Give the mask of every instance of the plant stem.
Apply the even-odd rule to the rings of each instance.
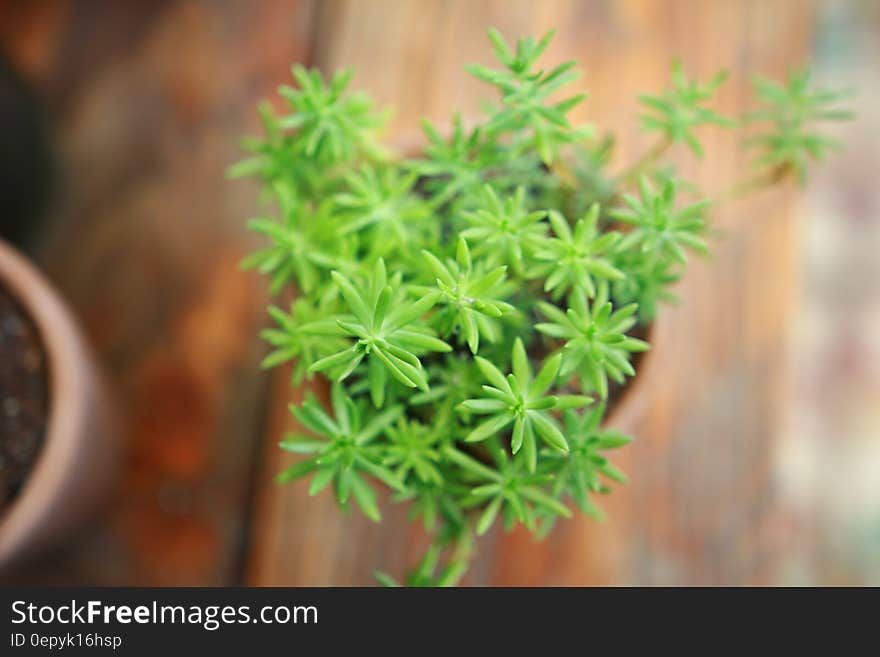
[[[790,170],[786,165],[779,165],[779,166],[763,171],[740,180],[735,183],[717,195],[713,205],[718,206],[740,199],[748,195],[779,183],[787,177]]]
[[[445,560],[447,565],[442,574],[436,582],[439,587],[456,586],[470,567],[470,563],[476,551],[474,526],[475,522],[474,517],[469,517],[455,538],[435,539],[431,545],[425,559],[422,564],[422,575],[426,576],[433,572],[439,563],[441,555],[445,548],[449,548],[448,556]]]
[[[623,187],[632,182],[650,166],[656,162],[668,150],[672,143],[668,138],[664,138],[656,143],[635,162],[618,176],[616,181],[619,187]]]

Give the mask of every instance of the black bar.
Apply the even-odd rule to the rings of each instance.
[[[0,655],[37,654],[187,654],[288,655],[313,650],[334,655],[353,645],[365,654],[421,653],[426,648],[447,650],[453,655],[473,654],[476,645],[485,644],[493,655],[503,646],[532,647],[539,653],[583,653],[608,641],[616,652],[667,646],[711,632],[715,636],[705,647],[710,654],[727,641],[785,631],[787,618],[798,637],[828,626],[829,620],[852,604],[847,614],[851,631],[875,626],[876,620],[858,624],[859,613],[869,618],[877,607],[877,592],[868,590],[853,597],[853,591],[786,589],[438,589],[222,588],[9,588],[0,590],[4,633],[0,637]]]

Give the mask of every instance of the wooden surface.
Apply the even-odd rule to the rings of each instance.
[[[797,233],[788,190],[770,192],[714,217],[725,234],[715,245],[712,261],[694,264],[681,287],[682,307],[668,309],[666,330],[657,351],[659,374],[651,385],[648,413],[634,430],[638,441],[624,451],[621,463],[634,483],[615,492],[605,504],[610,518],[603,526],[582,518],[562,524],[547,542],[536,543],[523,531],[483,539],[479,558],[466,583],[503,585],[626,584],[738,584],[770,581],[785,541],[784,524],[774,513],[773,443],[784,380],[785,327],[794,286]],[[359,2],[352,0],[321,3],[314,49],[315,63],[328,71],[344,65],[358,68],[354,83],[395,108],[394,137],[411,134],[421,116],[443,121],[456,109],[473,115],[487,89],[461,72],[464,63],[491,61],[483,29],[494,24],[507,35],[537,34],[555,26],[560,30],[547,56],[548,63],[577,58],[586,71],[581,84],[591,93],[582,117],[618,132],[622,151],[631,156],[649,145],[637,130],[635,93],[659,89],[667,82],[670,60],[680,55],[687,69],[705,78],[722,67],[733,73],[721,96],[721,108],[728,113],[742,112],[748,99],[747,74],[757,70],[776,76],[802,60],[811,29],[807,2],[666,1],[662,2]],[[424,538],[407,524],[400,509],[387,509],[380,527],[358,516],[340,517],[328,495],[310,499],[303,486],[261,487],[247,579],[252,584],[369,584],[375,567],[399,575],[420,556]],[[710,134],[705,145],[712,158],[698,165],[684,157],[681,164],[707,189],[718,191],[745,166],[729,136]],[[282,372],[275,381],[266,440],[264,480],[284,466],[288,459],[274,446],[290,422],[283,403],[291,398],[287,375]]]
[[[167,2],[145,3],[85,2],[9,3],[0,14],[0,31],[12,56],[45,97],[53,119],[59,178],[50,218],[52,229],[37,245],[37,258],[75,309],[105,363],[128,422],[128,461],[120,485],[101,516],[64,550],[16,574],[16,583],[167,584],[231,584],[240,580],[242,552],[246,545],[253,472],[263,416],[265,378],[257,368],[263,349],[255,335],[264,322],[265,287],[260,279],[237,271],[237,262],[252,246],[243,221],[255,209],[256,188],[245,183],[227,184],[223,169],[239,156],[238,137],[257,128],[254,103],[287,76],[291,62],[305,57],[310,8],[298,2],[221,2]]]
[[[457,109],[473,115],[488,89],[464,75],[463,64],[491,60],[484,27],[494,24],[510,36],[560,28],[546,61],[576,58],[586,71],[581,85],[592,93],[581,116],[619,133],[623,153],[636,154],[648,144],[637,130],[635,94],[664,86],[673,56],[702,77],[727,67],[733,74],[720,99],[723,110],[736,113],[746,104],[746,71],[778,75],[803,58],[811,27],[807,2],[655,0],[638,2],[359,0],[116,3],[51,1],[2,5],[0,39],[45,96],[54,114],[60,177],[51,230],[39,246],[38,258],[77,311],[104,359],[130,421],[130,455],[121,487],[101,518],[65,550],[15,575],[15,583],[169,584],[368,584],[375,567],[399,574],[419,557],[425,538],[404,519],[404,508],[388,509],[382,526],[338,513],[328,494],[308,499],[304,485],[277,487],[270,480],[285,462],[276,445],[287,420],[286,403],[296,399],[285,371],[268,380],[256,367],[263,349],[254,336],[264,321],[265,283],[235,270],[235,263],[253,245],[242,226],[256,208],[256,187],[223,180],[223,168],[236,157],[238,136],[256,128],[255,102],[287,79],[289,62],[299,60],[330,70],[349,64],[358,68],[354,84],[396,108],[392,140],[414,132],[422,115],[441,122]],[[611,519],[603,526],[583,519],[561,524],[551,539],[538,545],[522,533],[486,536],[468,584],[740,584],[772,580],[789,536],[774,507],[773,440],[784,383],[785,329],[794,287],[797,229],[787,189],[767,194],[715,216],[725,235],[715,244],[713,260],[694,264],[681,287],[682,307],[666,309],[668,322],[657,353],[661,372],[651,387],[648,412],[620,461],[633,480],[604,503]],[[744,164],[730,137],[707,137],[711,161],[681,161],[710,192],[735,177]]]

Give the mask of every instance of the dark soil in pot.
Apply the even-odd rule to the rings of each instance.
[[[0,286],[0,511],[10,504],[22,487],[36,461],[41,449],[47,422],[48,398],[48,379],[45,352],[38,333],[31,321],[4,289]]]

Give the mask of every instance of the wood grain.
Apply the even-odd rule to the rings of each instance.
[[[256,207],[256,187],[224,181],[223,168],[237,156],[237,136],[256,128],[255,101],[286,80],[290,62],[312,60],[328,71],[349,64],[359,69],[354,82],[397,110],[389,140],[409,139],[422,116],[444,122],[455,109],[473,117],[488,90],[462,72],[464,63],[492,61],[483,30],[493,24],[510,36],[560,28],[546,60],[578,59],[586,72],[581,85],[592,93],[579,117],[617,132],[622,153],[630,158],[649,145],[637,129],[635,93],[662,87],[673,56],[702,77],[724,66],[733,72],[720,100],[723,111],[740,112],[747,104],[746,73],[758,70],[775,76],[802,59],[811,31],[810,3],[712,0],[507,1],[352,0],[117,3],[55,0],[39,3],[11,2],[0,6],[0,38],[6,51],[43,93],[54,115],[60,174],[51,230],[37,255],[82,319],[109,370],[130,421],[130,454],[122,486],[99,521],[66,550],[17,574],[11,583],[218,584],[239,581],[247,549],[247,581],[256,584],[369,584],[375,567],[399,574],[419,557],[426,538],[405,520],[405,509],[386,505],[383,525],[340,515],[329,496],[308,498],[302,486],[276,487],[270,480],[286,461],[275,445],[290,421],[285,406],[303,392],[290,390],[288,372],[278,372],[267,392],[256,366],[263,349],[254,336],[264,321],[265,282],[235,271],[235,262],[252,247],[242,222]],[[552,538],[538,545],[523,532],[486,537],[468,584],[740,584],[773,581],[791,540],[774,502],[774,435],[787,378],[784,360],[799,237],[792,190],[777,190],[716,214],[721,234],[709,262],[696,262],[680,288],[682,306],[668,309],[656,350],[658,374],[648,382],[646,411],[621,461],[634,483],[608,498],[604,526],[583,519],[561,524]],[[681,166],[712,192],[743,170],[744,158],[728,135],[706,133],[711,159],[698,163],[682,157]]]
[[[721,232],[710,261],[694,263],[680,287],[681,307],[667,308],[667,322],[657,352],[659,374],[650,385],[647,413],[634,430],[638,441],[623,452],[622,464],[634,483],[615,492],[605,505],[611,519],[602,526],[582,518],[562,525],[550,539],[538,544],[522,532],[487,537],[467,583],[510,585],[639,584],[742,584],[772,581],[788,540],[774,506],[774,438],[781,398],[785,393],[785,341],[794,287],[798,229],[792,191],[783,188],[723,210],[714,217]],[[494,2],[373,1],[337,0],[320,4],[314,54],[316,63],[328,71],[348,64],[358,68],[354,83],[396,109],[392,139],[412,133],[422,116],[443,121],[456,109],[473,116],[487,90],[461,72],[465,63],[491,61],[483,29],[493,24],[509,35],[541,33],[554,25],[560,31],[547,56],[548,63],[575,57],[586,70],[582,85],[592,93],[580,117],[617,132],[622,153],[631,158],[650,144],[638,131],[636,93],[663,87],[672,58],[680,56],[689,71],[704,77],[724,67],[733,73],[719,100],[722,111],[740,114],[748,105],[747,76],[756,70],[775,77],[802,60],[811,30],[809,3],[746,1]],[[340,517],[329,496],[308,499],[304,486],[271,487],[261,483],[249,560],[248,581],[254,584],[294,585],[369,584],[375,567],[398,575],[415,561],[425,537],[406,523],[401,510],[386,507],[384,523],[377,527],[357,516]],[[744,170],[746,161],[731,136],[706,132],[706,150],[713,155],[699,164],[683,156],[681,164],[707,191],[718,191]],[[283,407],[300,393],[290,390],[287,372],[275,378],[265,442],[264,483],[287,462],[275,445],[291,421]]]
[[[217,585],[238,582],[247,536],[252,477],[262,427],[264,379],[257,366],[263,351],[256,334],[264,321],[266,295],[262,280],[237,271],[238,260],[253,246],[243,227],[246,218],[256,210],[256,186],[225,181],[224,168],[240,156],[237,145],[240,135],[257,130],[254,102],[287,77],[290,63],[306,56],[311,18],[307,2],[126,2],[55,2],[30,10],[23,2],[3,16],[5,25],[28,26],[30,38],[13,39],[16,30],[3,30],[13,57],[45,96],[55,122],[59,183],[52,213],[52,229],[39,246],[37,257],[77,312],[106,365],[128,421],[129,456],[120,487],[99,519],[65,550],[15,574],[15,582],[63,584]]]

